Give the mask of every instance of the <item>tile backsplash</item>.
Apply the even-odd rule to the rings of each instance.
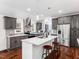
[[[7,36],[15,34],[15,33],[14,29],[9,29],[11,30],[6,30],[6,34]]]

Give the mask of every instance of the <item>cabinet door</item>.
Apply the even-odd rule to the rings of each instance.
[[[16,18],[9,17],[5,16],[4,19],[5,25],[5,29],[16,29]]]
[[[11,37],[10,40],[10,49],[17,48],[15,47],[20,47],[20,40],[16,37]]]
[[[78,30],[79,28],[79,15],[77,15],[76,17],[75,15],[76,27]]]
[[[63,19],[62,19],[64,24],[70,24],[70,21],[71,17],[63,17]]]
[[[11,21],[12,25],[11,24],[12,29],[16,29],[16,19],[14,17]]]
[[[71,28],[70,33],[70,46],[73,47],[75,46],[76,42],[76,29],[74,28],[75,29]]]
[[[58,18],[58,24],[70,24],[71,17],[67,17],[69,16],[65,17],[62,17]]]
[[[58,19],[56,18],[57,19],[52,19],[52,29],[57,29]]]
[[[11,20],[9,19],[11,18],[5,18],[5,29],[9,29],[13,27],[11,26],[12,24]]]
[[[63,24],[63,19],[62,18],[58,18],[58,24]]]
[[[21,40],[24,39],[28,38],[26,35],[24,36],[20,36],[14,37],[10,37],[10,49],[17,48],[17,47],[21,47],[22,45],[22,44]]]
[[[71,17],[71,23],[70,21],[71,25],[71,28],[77,28],[78,30],[79,26],[79,15],[76,15]]]
[[[24,36],[18,36],[17,38],[19,43],[19,47],[23,46],[22,45],[22,44],[21,40],[26,39],[29,37],[26,35]]]
[[[76,28],[76,24],[77,20],[76,22],[76,17],[74,16],[72,16],[71,21],[71,28]]]
[[[12,36],[10,39],[10,49],[12,49],[16,47],[15,44],[16,46],[16,42],[15,37],[13,38]]]
[[[76,29],[76,37],[79,38],[79,29]]]

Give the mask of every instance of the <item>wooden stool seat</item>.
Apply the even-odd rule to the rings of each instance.
[[[43,58],[45,54],[45,56],[49,55],[51,49],[52,52],[52,46],[48,45],[44,45],[43,47],[43,51],[42,58]],[[44,51],[45,49],[45,53]]]
[[[53,49],[52,48],[52,46],[48,45],[43,46],[43,48],[47,50]]]

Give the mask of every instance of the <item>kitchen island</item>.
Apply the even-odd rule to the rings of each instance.
[[[46,37],[42,37],[44,38],[38,37],[30,38],[23,40],[22,41],[22,59],[41,59],[42,57],[43,52],[43,48],[41,48],[45,45],[52,45],[52,43],[54,40],[54,38],[58,37],[56,36],[50,36]]]

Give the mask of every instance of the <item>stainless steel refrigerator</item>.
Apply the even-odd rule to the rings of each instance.
[[[58,40],[60,44],[66,46],[70,46],[70,24],[64,24],[60,25],[57,25],[57,30]]]

